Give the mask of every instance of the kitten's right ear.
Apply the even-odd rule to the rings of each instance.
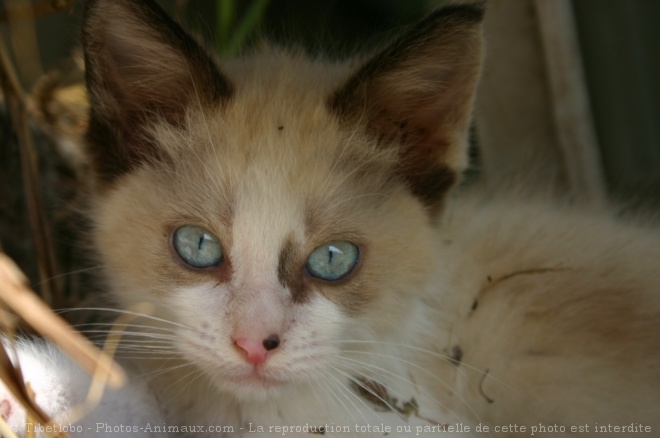
[[[193,106],[207,107],[221,105],[232,96],[232,85],[220,73],[214,63],[201,47],[151,0],[88,0],[84,8],[83,39],[88,93],[91,106],[87,142],[93,165],[100,182],[105,183],[149,160],[160,158],[163,154],[149,138],[146,128],[158,120],[177,126],[184,123],[186,111]]]
[[[411,190],[429,209],[434,215],[441,211],[445,197],[467,164],[467,139],[474,96],[479,76],[481,61],[481,22],[484,11],[481,3],[450,6],[436,11],[412,27],[382,51],[369,60],[329,97],[327,104],[343,123],[354,126],[363,126],[382,146],[399,148],[400,174],[407,182]]]

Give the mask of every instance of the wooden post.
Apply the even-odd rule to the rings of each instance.
[[[582,72],[570,4],[563,0],[501,0],[489,2],[485,20],[486,59],[475,115],[485,183],[493,187],[518,185],[533,186],[548,192],[573,195],[578,201],[599,204],[604,201],[604,187],[600,162]]]

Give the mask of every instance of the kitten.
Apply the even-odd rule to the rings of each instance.
[[[237,60],[217,63],[151,1],[93,0],[86,3],[83,38],[91,108],[87,144],[96,177],[92,235],[111,296],[123,310],[143,301],[154,304],[154,316],[143,318],[122,348],[149,382],[168,425],[221,426],[212,436],[248,433],[403,436],[420,433],[471,436],[519,436],[551,431],[560,436],[596,434],[599,426],[630,426],[627,436],[658,429],[660,361],[656,346],[659,332],[660,240],[656,231],[622,224],[608,218],[541,205],[464,194],[454,201],[449,195],[467,164],[466,139],[481,60],[480,7],[463,5],[435,11],[363,64],[333,63],[267,47]]]

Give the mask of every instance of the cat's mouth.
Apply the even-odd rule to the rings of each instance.
[[[285,378],[274,377],[266,373],[253,370],[254,371],[242,374],[225,375],[220,379],[215,379],[214,382],[216,386],[221,392],[225,392],[240,400],[248,402],[259,401],[264,401],[273,397],[281,397],[283,393],[287,392],[295,385],[293,380],[288,380]]]

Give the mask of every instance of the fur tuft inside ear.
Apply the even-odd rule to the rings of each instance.
[[[330,96],[328,105],[343,122],[352,125],[362,125],[384,146],[400,147],[401,172],[415,194],[432,210],[438,210],[448,190],[452,187],[467,164],[467,135],[471,117],[473,98],[479,75],[481,60],[481,22],[484,9],[474,5],[461,5],[438,10],[414,26],[383,51],[364,64],[340,89]]]
[[[101,180],[109,181],[148,159],[158,158],[161,152],[147,139],[145,127],[159,120],[176,126],[184,122],[186,111],[194,105],[208,106],[221,104],[232,96],[232,86],[219,72],[214,63],[199,45],[173,21],[151,0],[89,0],[84,11],[83,38],[88,92],[91,105],[90,121],[87,138],[96,172]]]

